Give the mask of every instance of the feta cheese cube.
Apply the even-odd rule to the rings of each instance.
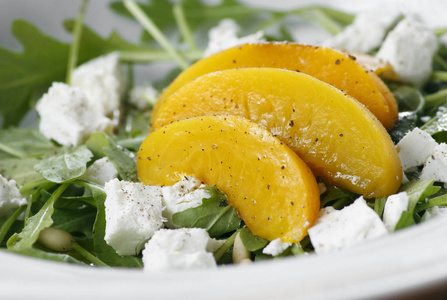
[[[93,59],[76,68],[73,72],[71,85],[80,88],[85,94],[96,110],[102,114],[107,116],[111,115],[120,108],[121,98],[125,88],[125,83],[124,74],[119,61],[119,54],[115,52],[110,54]]]
[[[112,127],[111,120],[105,117],[92,106],[85,95],[80,89],[61,83],[54,82],[48,92],[37,102],[36,109],[40,116],[40,120],[39,129],[44,136],[66,146],[76,146],[82,144],[93,132],[100,131],[110,132]]]
[[[398,154],[404,171],[411,167],[423,165],[427,159],[434,151],[438,144],[427,132],[422,130],[418,128],[414,128],[413,130],[409,132],[401,139],[397,145]]]
[[[424,167],[421,172],[420,179],[430,179],[441,182],[447,183],[447,144],[442,143],[437,146],[433,152],[428,158],[425,163]]]
[[[149,85],[144,85],[146,86],[136,86],[132,88],[129,94],[129,102],[139,109],[144,110],[149,108],[153,106],[156,102],[158,98],[158,92],[153,86]]]
[[[103,157],[103,158],[96,160],[86,171],[81,178],[88,181],[91,181],[100,185],[105,185],[105,183],[115,178],[118,176],[118,172],[114,165],[111,163],[107,157]]]
[[[406,192],[403,192],[389,196],[385,204],[383,215],[383,221],[388,232],[393,232],[398,222],[401,217],[402,213],[408,209],[409,198]]]
[[[379,217],[366,203],[362,196],[352,204],[340,210],[336,210],[331,207],[324,208],[320,210],[320,215],[315,225],[308,230],[309,237],[317,254],[322,254],[351,247],[366,240],[372,239],[388,234],[387,230]]]
[[[202,199],[211,197],[211,194],[206,190],[202,188],[206,187],[198,180],[192,177],[186,177],[182,180],[172,186],[168,186],[162,187],[162,203],[165,208],[163,211],[163,217],[167,220],[164,224],[168,227],[173,228],[177,227],[172,222],[172,214],[183,211],[187,209],[196,207],[202,205]]]
[[[381,8],[368,11],[360,12],[355,18],[352,24],[346,27],[343,31],[324,43],[325,46],[342,49],[350,51],[356,51],[364,53],[367,53],[379,47],[384,39],[388,30],[398,19],[401,15],[399,11],[395,10],[384,10]]]
[[[268,254],[269,255],[276,256],[280,254],[286,250],[286,249],[292,245],[291,243],[286,242],[282,242],[280,238],[278,238],[273,240],[262,250],[263,255],[264,254]]]
[[[432,59],[438,47],[437,39],[434,33],[424,24],[414,17],[407,17],[401,21],[397,25],[387,36],[376,56],[388,62],[393,66],[394,70],[399,77],[401,81],[418,85],[422,85],[428,78],[432,71]]]
[[[27,204],[26,200],[21,194],[16,184],[16,180],[9,180],[4,177],[0,173],[0,217],[8,217],[12,214],[14,210],[20,206]]]
[[[142,183],[127,182],[116,179],[112,179],[105,184],[104,190],[107,196],[105,202],[106,227],[105,232],[105,239],[107,243],[114,248],[119,255],[135,255],[139,253],[144,246],[145,243],[156,231],[162,227],[165,220],[162,216],[162,193],[160,187],[143,185]]]
[[[182,228],[180,229],[162,229],[156,232],[153,236],[147,243],[143,252],[143,257],[144,269],[148,271],[160,271],[182,269],[205,268],[216,268],[217,264],[211,251],[209,245],[215,245],[205,229],[197,228]]]
[[[219,52],[235,46],[244,44],[248,43],[252,43],[265,42],[264,36],[264,32],[259,31],[254,34],[239,38],[238,35],[240,31],[239,25],[232,19],[222,19],[216,27],[210,29],[209,34],[209,41],[203,57],[206,57]]]

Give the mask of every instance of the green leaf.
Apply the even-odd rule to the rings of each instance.
[[[80,233],[84,234],[87,238],[92,238],[92,233],[93,225],[95,221],[96,217],[96,209],[90,206],[86,206],[75,209],[55,209],[52,218],[54,222],[53,227],[64,231],[70,233]]]
[[[202,205],[173,214],[172,219],[173,223],[177,226],[191,228],[195,227],[200,228],[205,228],[211,237],[219,237],[227,233],[237,230],[241,225],[241,221],[235,209],[228,204],[226,196],[214,186],[208,188],[212,195],[211,197],[202,201]]]
[[[36,258],[48,260],[74,264],[80,264],[85,265],[85,264],[78,260],[66,254],[59,254],[46,252],[35,248],[17,249],[1,249],[0,247],[0,250],[9,252],[23,255]]]
[[[138,181],[138,178],[136,164],[136,157],[131,157],[132,153],[122,148],[115,145],[110,145],[112,146],[104,148],[106,155],[111,163],[114,165],[117,170],[119,175],[123,180],[128,181]]]
[[[54,204],[65,190],[68,186],[68,184],[63,184],[57,188],[39,211],[39,212],[34,215],[28,219],[23,230],[18,234],[13,235],[8,241],[7,244],[8,248],[15,250],[21,250],[31,248],[38,238],[41,231],[44,229],[49,227],[53,224],[52,215],[54,211]]]
[[[105,147],[109,147],[111,146],[111,142],[108,136],[103,132],[96,132],[92,134],[91,134],[88,140],[86,141],[86,145],[89,150],[94,154],[95,158],[101,158],[105,156],[106,156],[106,154],[104,150]]]
[[[248,251],[253,252],[264,248],[269,243],[268,241],[264,239],[254,235],[249,228],[245,227],[240,230],[240,237],[245,247]]]
[[[336,188],[332,188],[334,189],[331,189],[326,193],[321,201],[321,207],[325,207],[329,205],[331,205],[335,208],[339,209],[345,206],[350,204],[359,196],[355,194],[346,190]]]
[[[379,197],[374,200],[374,210],[378,215],[381,219],[382,218],[385,205],[387,198],[385,197]]]
[[[104,202],[106,198],[106,194],[105,193],[100,186],[90,183],[82,181],[76,182],[90,189],[96,202],[97,206],[97,212],[96,219],[94,224],[93,237],[94,243],[95,253],[98,258],[105,263],[110,266],[125,267],[143,267],[143,264],[140,258],[135,256],[122,256],[118,255],[114,249],[106,243],[104,239],[106,223],[105,216],[105,209]]]
[[[37,128],[11,128],[0,131],[0,154],[1,152],[1,145],[6,146],[16,152],[24,156],[35,156],[51,149],[55,147],[52,143],[39,132]],[[14,157],[22,157],[17,155]]]
[[[93,156],[92,152],[88,150],[86,146],[80,146],[82,147],[75,148],[74,151],[53,157],[51,157],[41,161],[39,164],[35,165],[35,170],[43,175],[44,178],[48,180],[56,183],[60,183],[65,182],[79,177],[85,172],[87,168],[87,164]]]
[[[3,117],[3,127],[8,127],[12,125],[17,125],[31,107],[32,95],[38,90],[48,86],[53,81],[63,81],[66,70],[66,65],[69,47],[45,35],[41,32],[33,25],[23,20],[17,20],[12,23],[12,33],[22,44],[24,49],[22,53],[14,53],[4,48],[0,48],[0,116]]]
[[[42,175],[34,170],[34,166],[40,161],[36,158],[11,158],[9,159],[4,159],[0,160],[0,173],[5,177],[9,179],[14,179],[19,187],[31,182],[36,181],[43,179]]]
[[[408,209],[403,212],[398,222],[395,227],[395,230],[403,229],[412,225],[416,224],[418,220],[415,219],[415,209],[418,203],[424,201],[428,197],[432,196],[440,190],[440,187],[434,186],[434,180],[428,180],[413,181],[408,183],[401,186],[399,192],[405,191],[409,195],[409,200]]]

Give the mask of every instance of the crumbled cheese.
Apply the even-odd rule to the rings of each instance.
[[[86,171],[81,178],[102,185],[118,176],[118,172],[114,165],[111,163],[107,157],[103,157],[103,158],[96,160]]]
[[[443,217],[447,216],[447,207],[442,207],[434,206],[434,207],[427,209],[424,214],[422,218],[422,221],[425,221],[430,220],[437,217]]]
[[[85,94],[96,110],[104,115],[111,115],[120,108],[121,97],[125,88],[125,83],[124,74],[119,61],[119,54],[115,52],[110,54],[96,58],[78,67],[73,71],[72,78],[72,86],[80,88]]]
[[[418,85],[423,84],[428,78],[432,71],[432,59],[438,47],[437,39],[433,31],[420,21],[413,17],[407,17],[401,21],[397,25],[387,36],[377,54],[377,57],[389,62],[393,66],[394,70],[399,77],[401,81]]]
[[[143,110],[147,109],[151,107],[156,103],[158,96],[158,92],[153,86],[149,85],[146,85],[142,86],[136,86],[132,88],[129,94],[129,102],[133,105],[137,107],[138,109]]]
[[[222,19],[216,27],[210,29],[209,34],[209,41],[203,57],[206,57],[219,52],[235,46],[244,44],[248,43],[252,43],[265,42],[264,35],[263,31],[259,31],[254,34],[239,38],[238,35],[240,31],[239,25],[232,19]]]
[[[22,196],[16,184],[16,180],[9,180],[4,177],[0,174],[0,217],[7,217],[11,215],[15,209],[27,203],[26,199]]]
[[[263,255],[264,254],[268,254],[269,255],[276,256],[280,254],[286,250],[290,245],[291,247],[291,243],[286,242],[282,242],[280,238],[278,238],[273,240],[262,250]]]
[[[387,32],[392,25],[397,21],[401,14],[396,10],[391,10],[375,9],[370,11],[361,12],[357,15],[352,24],[346,27],[343,31],[324,43],[325,46],[337,48],[352,51],[356,51],[364,53],[367,53],[379,47],[384,39]]]
[[[159,271],[181,269],[204,268],[215,268],[217,265],[213,255],[210,251],[215,251],[216,242],[211,239],[205,229],[197,228],[182,228],[180,229],[162,229],[156,232],[153,236],[147,243],[143,252],[143,257],[144,269],[150,271]],[[211,250],[210,245],[215,247]]]
[[[49,139],[53,139],[60,144],[67,146],[76,146],[81,144],[89,137],[91,133],[98,131],[104,131],[109,132],[112,127],[111,121],[95,109],[87,99],[85,95],[80,89],[61,83],[54,82],[48,92],[37,102],[36,109],[40,116],[40,121],[39,128],[42,134]]]
[[[379,217],[366,203],[362,196],[352,204],[340,210],[336,210],[331,207],[324,208],[320,210],[320,215],[315,225],[308,230],[309,236],[317,254],[322,254],[350,247],[355,245],[363,241],[379,237],[388,234],[387,230]]]
[[[176,226],[172,222],[172,215],[175,213],[199,206],[202,204],[202,199],[211,197],[211,194],[206,190],[202,188],[206,187],[198,180],[192,177],[184,177],[183,180],[178,182],[172,186],[166,186],[162,188],[162,203],[165,208],[163,211],[163,217],[167,220],[165,224],[168,227],[175,228]]]
[[[436,181],[447,183],[447,144],[442,143],[437,146],[433,152],[428,158],[425,163],[424,167],[422,170],[420,177],[421,180],[426,179],[432,179]]]
[[[160,187],[143,185],[142,183],[127,182],[113,179],[105,184],[104,190],[107,196],[105,202],[106,227],[105,232],[105,239],[107,243],[114,248],[119,255],[134,255],[139,253],[144,246],[144,243],[159,229],[163,226],[164,219],[162,216],[162,193]]]
[[[383,217],[383,221],[388,232],[393,232],[397,223],[401,217],[402,213],[408,209],[409,198],[406,192],[400,192],[402,193],[395,194],[388,197],[384,208]]]
[[[418,128],[416,128],[409,132],[401,139],[397,145],[398,154],[404,171],[411,167],[423,165],[427,159],[434,151],[438,144],[427,132],[422,130]]]

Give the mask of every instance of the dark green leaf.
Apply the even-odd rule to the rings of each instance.
[[[246,227],[245,227],[240,230],[240,237],[245,247],[248,251],[253,252],[264,248],[269,242],[266,240],[257,236],[253,235],[250,229]]]
[[[52,218],[54,222],[52,227],[65,231],[69,233],[83,233],[86,237],[91,238],[93,226],[96,218],[96,209],[90,206],[86,206],[78,209],[55,209]]]
[[[12,23],[12,31],[15,37],[22,43],[24,51],[21,53],[15,53],[0,47],[0,114],[3,118],[3,127],[8,127],[12,125],[17,125],[31,107],[32,96],[35,90],[47,86],[54,81],[63,81],[66,69],[69,47],[43,34],[33,25],[23,20],[17,20]]]
[[[374,211],[378,214],[381,219],[382,217],[385,205],[387,198],[385,197],[382,197],[374,199]]]
[[[219,237],[226,233],[227,233],[237,230],[241,225],[241,220],[238,216],[236,210],[228,204],[226,196],[215,187],[207,187],[212,194],[211,197],[202,201],[202,205],[173,214],[172,219],[173,223],[177,226],[190,228],[194,227],[206,229],[211,237]]]
[[[82,147],[75,148],[74,151],[53,157],[51,157],[41,161],[39,164],[35,165],[35,170],[42,174],[44,178],[52,182],[59,183],[65,182],[79,177],[85,172],[87,168],[87,164],[93,156],[92,152],[88,150],[86,146],[80,146]]]
[[[106,195],[100,186],[93,184],[85,182],[79,182],[79,184],[84,186],[90,189],[96,202],[97,206],[97,213],[93,231],[93,238],[96,257],[110,266],[123,267],[142,267],[143,264],[140,258],[133,256],[122,256],[118,255],[114,249],[106,243],[104,239],[106,223],[105,216],[105,209],[104,202],[106,198]]]
[[[358,197],[357,195],[351,192],[341,189],[335,188],[333,188],[326,192],[322,200],[321,201],[321,207],[325,207],[329,205],[333,205],[337,204],[337,209],[338,209],[351,203]]]

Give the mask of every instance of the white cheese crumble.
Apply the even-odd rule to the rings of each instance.
[[[331,207],[324,208],[320,210],[320,215],[315,225],[308,230],[308,234],[317,254],[322,254],[351,247],[365,240],[373,239],[388,234],[387,230],[379,217],[366,203],[362,196],[352,204],[340,210],[336,210]]]
[[[383,221],[389,233],[395,231],[395,227],[399,220],[403,212],[407,210],[409,202],[409,198],[406,192],[400,192],[402,193],[395,194],[388,197],[384,208],[383,217]]]
[[[160,187],[152,186],[148,186],[141,183],[127,182],[116,179],[112,179],[105,184],[104,190],[107,196],[105,202],[106,227],[105,232],[105,239],[107,243],[114,248],[119,255],[135,255],[139,253],[144,246],[144,243],[159,229],[163,226],[164,219],[162,216],[162,193]]]
[[[217,250],[216,245],[216,240],[211,239],[205,229],[197,228],[183,228],[179,229],[162,229],[156,232],[153,236],[147,243],[143,252],[143,257],[144,269],[148,271],[160,271],[180,269],[207,268],[216,268],[217,265],[213,255],[211,252]]]
[[[447,216],[447,207],[442,207],[434,206],[434,207],[427,209],[422,218],[422,221],[425,221],[430,220],[437,217],[443,217]]]
[[[178,182],[172,186],[166,186],[162,188],[162,203],[165,208],[163,211],[163,217],[167,220],[165,224],[168,227],[174,228],[176,227],[172,222],[172,214],[183,211],[187,209],[196,207],[202,205],[202,199],[211,197],[211,194],[206,190],[202,188],[206,187],[198,180],[192,177],[187,177],[185,176],[183,180]]]
[[[435,149],[438,145],[436,141],[427,132],[422,130],[418,128],[416,128],[409,132],[401,139],[397,145],[398,154],[404,171],[411,167],[419,166],[424,164],[428,157],[433,153]]]
[[[438,47],[437,39],[434,33],[424,24],[414,17],[407,16],[404,20],[400,21],[397,25],[387,36],[376,56],[388,62],[393,66],[394,70],[399,77],[401,81],[418,85],[423,84],[428,78],[432,71],[432,59]]]
[[[21,194],[18,188],[15,180],[9,180],[4,177],[0,174],[0,217],[8,217],[12,214],[14,210],[20,206],[25,205],[27,202],[25,198]]]
[[[268,254],[269,255],[276,256],[280,254],[286,250],[286,249],[292,245],[291,243],[286,242],[282,242],[280,238],[278,238],[273,240],[262,250],[263,255],[264,254]]]
[[[149,108],[153,106],[156,102],[158,98],[158,92],[153,86],[149,85],[145,85],[143,86],[136,86],[132,88],[129,94],[129,102],[136,107],[141,110],[144,110]]]
[[[421,173],[420,178],[421,180],[426,179],[430,179],[441,182],[447,183],[447,144],[442,143],[437,146],[433,152],[427,159]]]
[[[103,158],[96,160],[86,171],[81,178],[86,180],[91,181],[100,185],[104,185],[107,182],[118,177],[118,172],[114,165],[111,163],[107,157],[103,157]]]
[[[47,93],[43,95],[36,105],[36,109],[40,116],[39,130],[46,138],[54,140],[60,144],[66,146],[76,146],[82,144],[89,137],[91,133],[98,131],[103,131],[107,132],[111,131],[112,125],[111,120],[107,118],[94,108],[85,95],[79,88],[71,87],[63,83],[54,82]]]
[[[241,29],[239,25],[232,19],[222,19],[216,27],[210,29],[208,34],[209,40],[207,47],[204,53],[204,57],[206,57],[232,47],[248,43],[252,43],[265,42],[264,35],[264,31],[259,31],[254,34],[239,38],[238,35]]]
[[[352,51],[356,51],[364,53],[367,53],[379,47],[384,39],[387,32],[392,25],[397,21],[401,14],[396,10],[391,10],[375,9],[371,11],[360,12],[355,18],[352,24],[346,27],[343,31],[324,43],[325,46],[337,48]]]
[[[125,89],[125,83],[124,74],[119,61],[119,54],[115,52],[104,56],[101,56],[85,63],[74,70],[72,76],[72,86],[80,88],[85,94],[96,110],[104,115],[110,116],[117,110],[119,110],[121,101],[121,97]]]

